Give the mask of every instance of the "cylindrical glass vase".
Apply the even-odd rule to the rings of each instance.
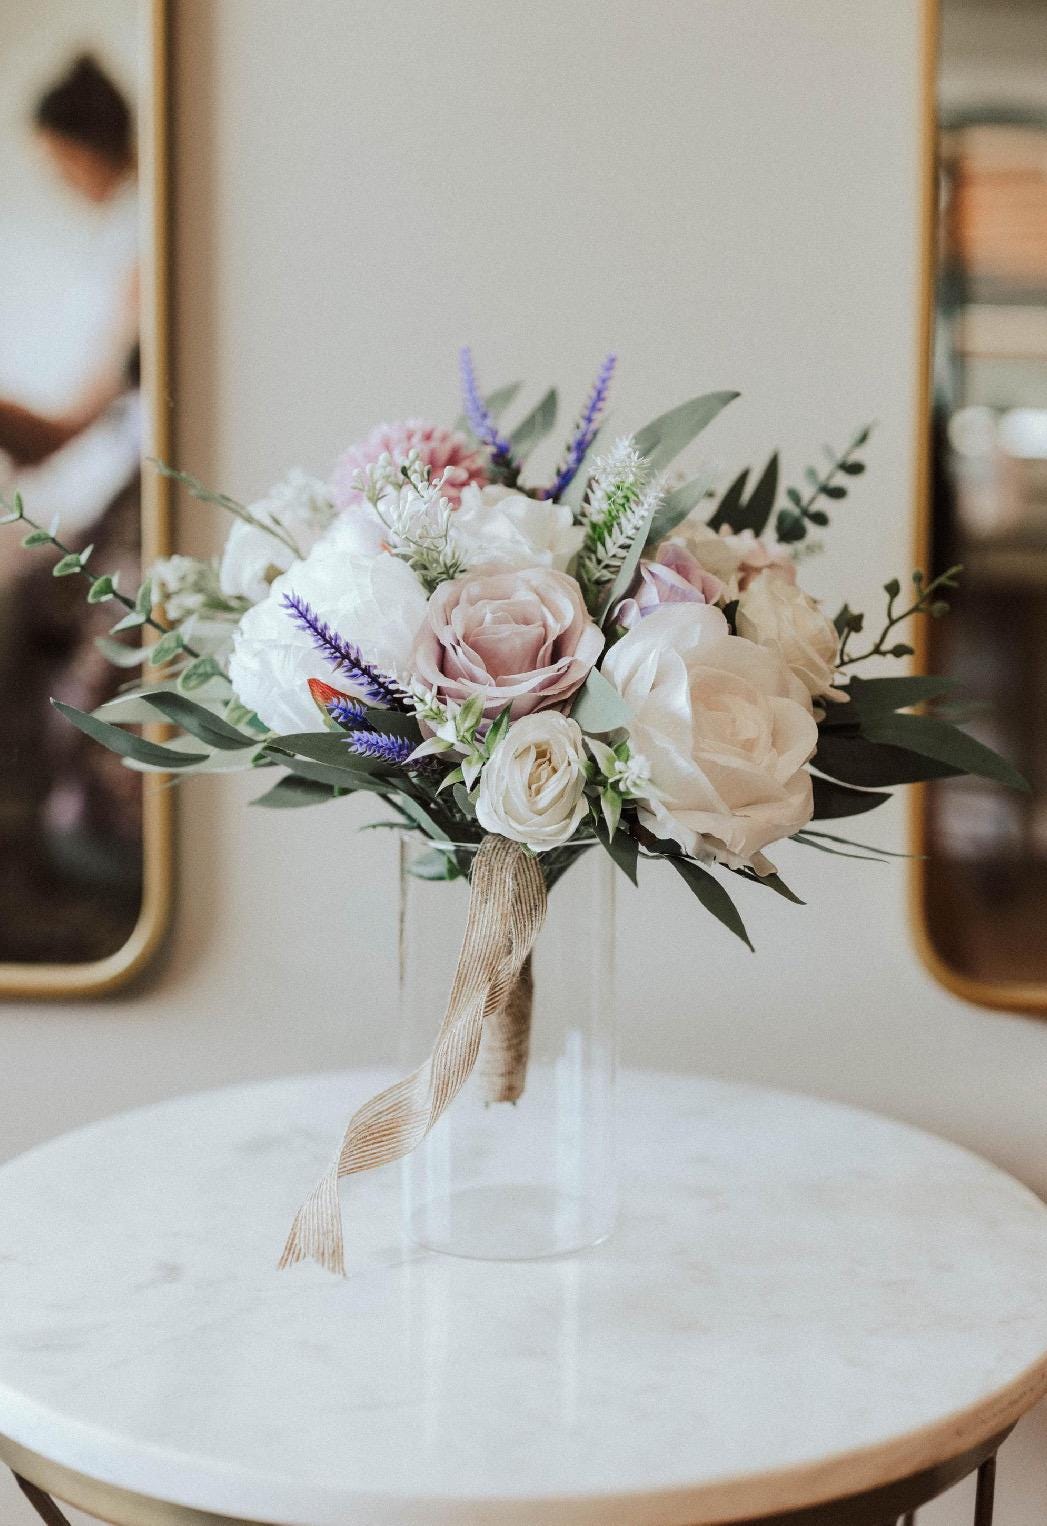
[[[615,1042],[614,967],[614,864],[598,845],[569,845],[539,858],[550,890],[546,919],[513,998],[516,1039],[528,1057],[517,1066],[516,1101],[491,1100],[495,1033],[487,1026],[474,1072],[425,1140],[402,1163],[403,1210],[408,1237],[428,1249],[476,1259],[523,1260],[566,1254],[601,1242],[613,1229],[617,1205],[614,1129]],[[403,1061],[412,1068],[431,1052],[451,987],[465,924],[474,846],[435,848],[431,842],[402,838],[400,869],[400,1006]],[[442,878],[449,857],[457,878]]]

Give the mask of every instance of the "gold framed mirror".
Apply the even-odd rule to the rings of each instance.
[[[18,491],[29,513],[77,551],[92,542],[92,574],[118,572],[120,588],[134,590],[152,559],[169,551],[169,485],[145,464],[150,457],[170,458],[168,375],[168,8],[165,0],[0,0],[0,179],[5,195],[5,237],[0,246],[0,489],[8,503]],[[0,552],[0,705],[9,722],[0,755],[0,996],[46,998],[101,994],[131,979],[150,959],[164,937],[171,901],[173,805],[165,780],[109,766],[64,729],[47,702],[55,694],[91,708],[111,698],[115,681],[99,649],[115,619],[111,604],[88,605],[80,577],[55,577],[53,547],[24,548],[9,529]]]
[[[1047,1012],[1047,248],[1047,9],[1040,0],[924,0],[924,283],[920,340],[919,478],[916,565],[938,572],[958,563],[963,569],[949,619],[921,630],[916,660],[920,668],[950,675],[977,734],[1012,759],[1030,782],[1027,796],[982,782],[944,777],[914,791],[912,896],[918,947],[931,972],[948,988],[970,1001],[1011,1011]]]

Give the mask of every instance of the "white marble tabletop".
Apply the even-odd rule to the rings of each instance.
[[[400,1244],[395,1168],[344,1186],[350,1276],[344,1282],[308,1265],[280,1274],[274,1267],[291,1214],[329,1155],[346,1115],[386,1077],[358,1072],[212,1092],[123,1115],[37,1149],[0,1170],[0,1457],[28,1451],[104,1484],[219,1515],[291,1526],[505,1526],[677,1526],[791,1509],[873,1486],[964,1451],[1003,1429],[1047,1390],[1047,1210],[1030,1192],[986,1163],[937,1139],[867,1114],[790,1095],[662,1074],[626,1076],[622,1112],[626,1160],[622,1224],[609,1243],[571,1259],[523,1264],[473,1263],[426,1254]]]

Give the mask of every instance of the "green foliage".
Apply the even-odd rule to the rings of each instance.
[[[718,391],[696,397],[659,416],[635,434],[634,441],[636,450],[649,461],[653,472],[662,471],[712,422],[727,405],[740,395],[735,391]]]
[[[518,463],[523,462],[529,453],[555,426],[558,408],[558,396],[555,388],[551,388],[509,436],[513,459]]]
[[[280,778],[266,793],[252,801],[250,805],[268,808],[295,808],[322,803],[339,797],[342,792],[336,787],[291,775],[287,775]]]
[[[754,948],[742,919],[732,899],[722,883],[707,870],[692,860],[677,856],[672,856],[667,859],[705,908],[754,952]]]
[[[84,734],[122,756],[154,767],[166,769],[184,769],[205,761],[207,754],[179,752],[146,739],[57,700],[52,700],[53,706]]]
[[[866,468],[856,455],[868,441],[874,426],[868,425],[859,430],[842,453],[837,453],[830,447],[824,447],[829,464],[824,472],[809,466],[805,471],[806,493],[795,487],[786,488],[787,505],[780,509],[776,518],[776,535],[781,542],[795,544],[805,539],[809,524],[824,528],[829,522],[829,515],[817,506],[820,499],[838,502],[847,497],[848,485],[837,480],[840,476],[852,478],[861,475]]]
[[[776,451],[771,457],[747,500],[745,490],[749,474],[748,468],[738,476],[726,491],[709,523],[710,528],[717,531],[727,527],[736,534],[749,529],[757,536],[762,534],[774,510],[779,474],[779,457]]]
[[[143,693],[140,698],[165,719],[179,726],[187,733],[213,749],[234,751],[258,747],[258,739],[244,734],[217,715],[179,693],[166,690],[151,690]]]
[[[665,494],[660,505],[656,508],[647,537],[647,545],[656,544],[670,534],[697,506],[708,493],[716,474],[711,467],[683,485]]]
[[[571,716],[584,731],[590,734],[605,735],[629,724],[631,713],[619,693],[604,675],[593,668],[585,684],[578,692],[571,710]]]
[[[116,592],[116,580],[115,575],[104,574],[93,581],[88,591],[87,600],[88,604],[97,604],[109,601],[113,598]]]
[[[813,819],[819,820],[840,819],[868,812],[892,798],[888,793],[863,789],[857,789],[814,774],[812,778],[814,804]]]

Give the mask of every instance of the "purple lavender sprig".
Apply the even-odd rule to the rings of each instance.
[[[568,487],[576,475],[597,433],[617,362],[617,355],[611,352],[605,359],[598,373],[572,435],[558,464],[553,484],[541,494],[544,498],[557,499]]]
[[[320,618],[306,601],[293,593],[283,595],[283,605],[299,628],[310,634],[317,649],[322,652],[335,669],[344,673],[367,697],[372,703],[401,711],[409,709],[400,685],[365,660],[354,644],[342,637]]]
[[[487,448],[496,462],[502,465],[510,465],[512,461],[512,449],[509,440],[499,433],[495,421],[481,395],[477,382],[471,350],[467,345],[460,349],[460,369],[464,409],[471,429],[477,440]]]
[[[376,728],[367,716],[366,709],[363,705],[353,700],[341,698],[329,702],[326,707],[329,715],[334,722],[347,731],[356,732],[374,732]]]
[[[361,756],[396,767],[406,767],[407,760],[415,745],[410,739],[386,733],[357,731],[346,738],[346,744],[351,751]]]

